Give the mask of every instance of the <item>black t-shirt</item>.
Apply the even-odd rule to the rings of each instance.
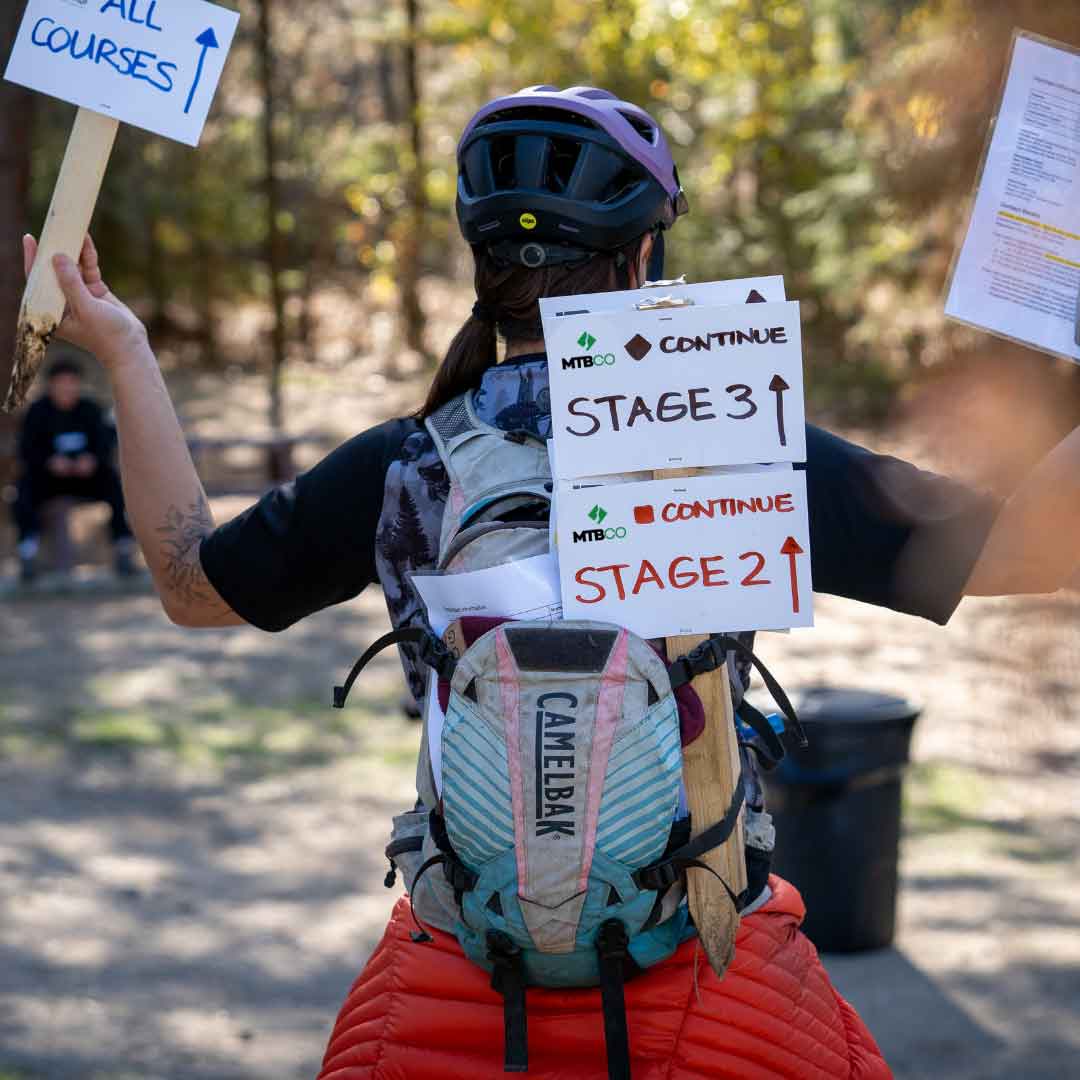
[[[999,508],[999,503],[958,483],[890,457],[874,454],[822,429],[807,426],[807,475],[813,584],[815,591],[848,597],[945,623],[953,612]],[[387,471],[400,456],[404,442],[419,431],[416,420],[391,420],[346,442],[310,471],[265,495],[257,504],[207,537],[201,548],[202,564],[210,581],[235,612],[260,629],[277,631],[324,607],[347,600],[378,579],[375,547]]]
[[[19,457],[31,473],[42,473],[50,456],[59,455],[75,458],[84,453],[90,453],[103,462],[109,454],[109,438],[100,407],[88,398],[81,399],[72,410],[59,410],[46,395],[35,401],[27,412],[19,438]]]

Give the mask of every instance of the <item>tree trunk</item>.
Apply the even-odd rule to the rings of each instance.
[[[388,41],[383,43],[377,50],[377,56],[376,67],[383,113],[383,117],[388,123],[395,124],[400,121],[400,111],[397,91],[395,85],[395,73],[394,58],[397,51]]]
[[[4,208],[0,216],[0,399],[5,394],[10,378],[18,314],[25,283],[20,236],[30,230],[29,213],[30,148],[34,94],[10,82],[0,81],[0,207]],[[6,57],[10,54],[25,8],[25,0],[17,0],[0,18],[0,56]]]
[[[405,175],[407,209],[398,243],[398,281],[403,334],[408,348],[420,354],[429,365],[432,359],[424,340],[424,316],[420,295],[422,240],[426,228],[427,206],[423,145],[422,110],[418,57],[420,38],[420,19],[419,0],[405,0],[407,27],[404,54],[404,66],[409,147]]]
[[[278,171],[280,155],[275,124],[277,113],[277,94],[271,6],[273,0],[258,0],[257,48],[259,60],[259,76],[263,98],[262,133],[265,172],[266,220],[265,256],[270,280],[270,298],[272,311],[269,422],[273,432],[279,433],[283,426],[281,383],[286,357],[285,300],[282,279],[285,268],[284,238],[280,226],[281,195]],[[276,456],[272,455],[270,465],[273,480],[281,479]]]

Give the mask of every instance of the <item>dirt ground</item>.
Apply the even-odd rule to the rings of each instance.
[[[386,624],[381,598],[375,591],[275,636],[250,629],[193,632],[171,627],[147,591],[100,588],[93,579],[75,591],[0,592],[0,1080],[302,1080],[315,1074],[336,1009],[375,942],[396,894],[382,887],[389,815],[410,803],[418,731],[397,709],[403,686],[390,653],[377,662],[343,713],[328,708],[331,686]],[[896,692],[922,703],[907,784],[896,948],[825,960],[840,988],[862,1012],[900,1078],[1047,1080],[1079,1075],[1080,939],[1080,730],[1072,719],[1080,694],[1080,597],[965,601],[947,629],[829,597],[818,597],[816,630],[761,637],[759,653],[789,689],[819,683]],[[349,365],[324,370],[292,368],[286,386],[292,430],[347,434],[418,400],[409,380],[389,383],[371,362]],[[189,430],[204,435],[258,429],[265,392],[247,375],[169,377]],[[220,521],[241,507],[234,500],[214,504]],[[0,534],[0,562],[12,538]]]
[[[5,1080],[297,1080],[314,1076],[336,1008],[380,932],[395,894],[384,889],[381,851],[390,814],[409,801],[417,730],[398,713],[399,680],[391,657],[382,660],[347,713],[328,709],[330,687],[386,620],[375,592],[274,636],[251,629],[191,632],[169,626],[151,596],[90,593],[0,603],[0,1079]],[[792,686],[821,682],[898,691],[925,702],[909,776],[898,936],[894,950],[826,959],[836,981],[868,1020],[899,1077],[1054,1078],[1076,1075],[1080,965],[1078,868],[1080,733],[1070,719],[1078,688],[1077,599],[966,601],[948,629],[829,598],[819,598],[816,631],[763,637],[761,655]]]

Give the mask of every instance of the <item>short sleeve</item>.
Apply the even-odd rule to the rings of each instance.
[[[964,588],[1000,509],[998,499],[892,457],[875,454],[826,431],[808,425],[806,473],[810,521],[812,573],[815,591],[842,596],[926,618],[942,625],[948,621],[964,593]]]
[[[266,493],[254,506],[217,529],[203,541],[200,552],[203,569],[213,586],[236,613],[258,628],[276,632],[325,607],[352,599],[377,578],[375,566],[375,535],[381,510],[386,472],[403,439],[415,428],[410,421],[394,420],[352,438],[303,475]]]

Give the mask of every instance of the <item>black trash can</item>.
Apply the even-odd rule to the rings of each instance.
[[[772,870],[799,887],[808,911],[803,930],[822,952],[851,952],[888,946],[894,937],[901,810],[901,782],[918,709],[904,699],[866,691],[814,687],[796,697],[797,712],[806,729],[809,745],[806,750],[792,749],[776,771],[765,775],[767,809],[772,813],[777,833]]]

